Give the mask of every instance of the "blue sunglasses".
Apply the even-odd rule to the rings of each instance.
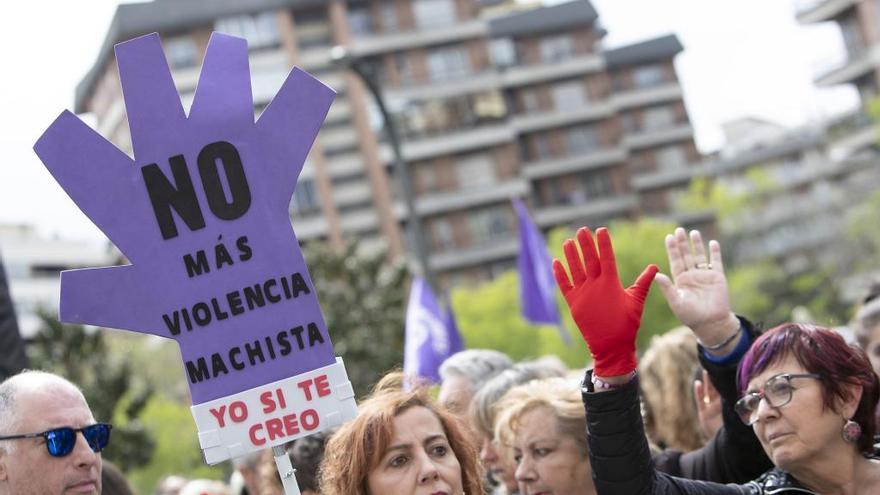
[[[44,432],[7,436],[0,436],[0,440],[11,440],[44,437],[48,452],[52,457],[64,457],[71,453],[77,441],[77,433],[81,432],[92,450],[97,453],[102,451],[108,444],[112,425],[104,423],[98,423],[77,429],[70,427],[55,428]]]

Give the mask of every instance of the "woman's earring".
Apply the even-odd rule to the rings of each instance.
[[[849,443],[856,443],[861,436],[862,430],[859,424],[855,422],[851,420],[847,420],[843,427],[842,436],[845,441]]]

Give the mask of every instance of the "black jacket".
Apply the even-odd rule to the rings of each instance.
[[[664,451],[654,458],[655,465],[659,471],[675,476],[697,480],[712,481],[722,483],[743,483],[753,480],[774,466],[755,435],[752,428],[742,423],[735,411],[734,406],[738,396],[736,377],[739,361],[721,365],[705,359],[703,349],[698,349],[698,354],[702,366],[708,373],[713,384],[721,396],[723,425],[712,439],[701,449],[686,453],[670,449]],[[753,343],[757,334],[752,324],[740,317],[742,327]]]
[[[792,477],[777,469],[773,469],[753,481],[742,484],[727,484],[679,478],[657,471],[652,461],[640,411],[638,385],[637,380],[612,391],[595,393],[590,378],[592,371],[588,371],[582,396],[587,414],[589,452],[595,486],[599,495],[817,495],[799,486]],[[732,466],[717,467],[722,472],[731,470]],[[713,442],[722,441],[717,434]],[[723,447],[713,455],[721,454]]]

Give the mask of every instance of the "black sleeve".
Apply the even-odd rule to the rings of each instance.
[[[587,429],[589,453],[597,495],[742,495],[754,493],[753,487],[720,484],[676,478],[656,471],[650,453],[641,416],[638,397],[638,383],[636,379],[618,389],[599,393],[593,392],[590,369],[586,375],[582,395],[587,416]]]
[[[723,424],[714,437],[701,449],[683,454],[680,458],[679,472],[682,477],[724,483],[743,483],[757,478],[773,466],[754,433],[752,428],[742,423],[735,411],[734,407],[739,395],[736,383],[736,377],[739,361],[721,365],[706,359],[703,350],[699,348],[698,353],[701,364],[707,371],[713,384],[720,394],[722,401],[722,414]],[[758,335],[749,320],[740,317],[742,327],[753,343]]]

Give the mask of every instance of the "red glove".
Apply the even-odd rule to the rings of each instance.
[[[656,265],[651,264],[641,273],[633,285],[624,290],[619,279],[610,237],[606,228],[597,229],[598,255],[590,231],[585,227],[578,230],[577,237],[584,258],[582,262],[573,240],[569,239],[562,245],[573,280],[572,284],[561,262],[554,258],[553,268],[556,281],[568,304],[573,318],[593,356],[595,375],[606,378],[628,374],[637,367],[635,341],[649,288],[658,270]]]

